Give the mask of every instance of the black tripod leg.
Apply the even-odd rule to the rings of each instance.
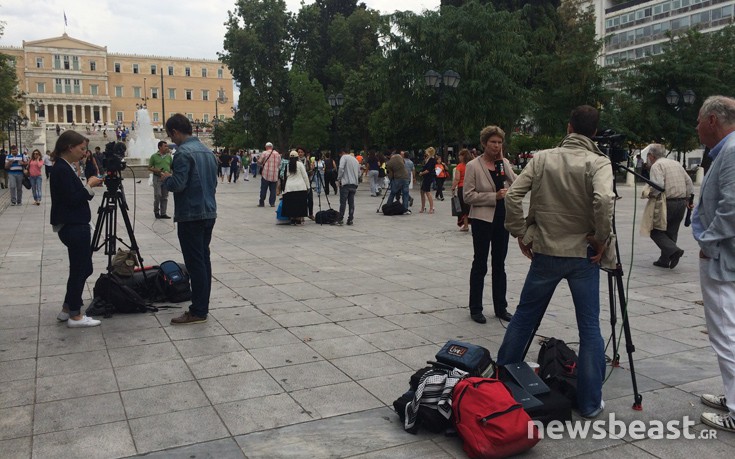
[[[382,206],[383,203],[389,190],[391,189],[392,185],[392,180],[391,180],[386,188],[386,189],[377,209],[376,208],[376,213],[380,213]]]
[[[628,355],[628,363],[630,367],[632,385],[634,392],[634,403],[631,408],[640,412],[642,409],[642,396],[638,390],[636,374],[634,364],[633,354],[635,351],[635,347],[632,341],[632,336],[627,311],[627,303],[625,297],[625,293],[622,275],[622,268],[618,265],[615,276],[623,323],[623,327],[626,343],[626,351]]]
[[[124,200],[122,193],[119,193],[117,197],[118,202],[119,206],[130,242],[129,249],[135,251],[141,270],[143,267],[143,259],[140,253],[139,247],[137,244],[132,226],[127,212],[127,205]],[[145,270],[143,270],[145,279]]]
[[[619,367],[620,354],[619,353],[616,332],[617,317],[615,296],[616,290],[615,282],[616,276],[613,272],[608,271],[608,287],[610,311],[610,321],[612,333],[611,337],[612,343],[613,355],[611,361],[611,366],[615,367]]]

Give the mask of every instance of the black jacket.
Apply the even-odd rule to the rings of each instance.
[[[50,220],[51,225],[68,224],[88,224],[91,219],[91,213],[88,201],[92,200],[92,197],[65,159],[58,158],[51,170],[49,179],[52,207],[51,205]]]

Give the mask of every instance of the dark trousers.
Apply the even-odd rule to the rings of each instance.
[[[45,165],[44,168],[46,178],[48,179],[50,178],[50,174],[52,166]]]
[[[474,256],[470,276],[470,289],[469,306],[471,314],[478,314],[483,312],[483,295],[485,279],[488,269],[488,254],[491,258],[491,276],[494,311],[497,316],[507,310],[506,292],[507,288],[507,278],[504,264],[508,249],[509,233],[504,227],[504,218],[496,218],[493,223],[482,220],[472,219],[472,229]]]
[[[313,212],[313,189],[310,187],[307,194],[307,204],[308,216],[311,217],[314,215]]]
[[[667,211],[667,227],[666,231],[656,230],[651,230],[650,237],[659,248],[661,252],[659,262],[668,264],[672,255],[680,250],[677,245],[678,233],[681,223],[684,218],[686,211],[686,199],[670,199],[666,201]]]
[[[91,232],[89,224],[65,224],[58,233],[59,238],[63,244],[67,247],[69,260],[69,272],[64,303],[69,309],[70,316],[75,316],[80,314],[83,305],[82,294],[85,287],[86,279],[93,273],[91,239]]]
[[[198,317],[207,317],[208,313],[211,288],[212,271],[209,246],[216,219],[207,219],[185,222],[178,222],[178,236],[184,261],[190,276],[192,295],[192,303],[189,309],[190,313]]]
[[[259,205],[264,205],[266,194],[269,190],[269,203],[272,207],[275,205],[276,195],[276,181],[271,182],[266,180],[261,176],[261,181],[260,194]]]
[[[235,183],[236,183],[239,177],[240,170],[239,166],[234,166],[236,167],[231,167],[230,170],[229,180],[234,182]]]
[[[340,221],[343,220],[347,204],[349,205],[348,221],[353,221],[354,217],[354,200],[357,188],[357,185],[351,185],[342,185],[340,189]]]
[[[325,194],[329,196],[329,189],[330,185],[332,186],[334,190],[334,194],[337,195],[338,193],[337,188],[336,178],[337,174],[336,174],[332,171],[327,171],[324,178],[325,180]]]
[[[444,183],[446,179],[447,178],[438,178],[437,176],[436,181],[436,190],[435,197],[443,199],[444,197],[443,193],[444,187]]]

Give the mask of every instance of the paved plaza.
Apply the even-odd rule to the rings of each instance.
[[[103,319],[101,327],[73,330],[55,320],[65,291],[67,252],[49,225],[50,200],[46,183],[44,204],[35,207],[26,189],[23,207],[10,207],[7,190],[0,191],[0,383],[0,456],[4,458],[114,458],[140,455],[158,458],[409,458],[465,458],[459,439],[422,432],[416,436],[404,432],[391,403],[407,389],[409,376],[428,361],[448,339],[455,338],[486,346],[495,356],[504,333],[504,325],[492,318],[483,326],[470,320],[467,305],[472,246],[470,234],[458,232],[448,201],[437,202],[435,215],[419,214],[420,196],[414,188],[415,208],[412,216],[386,217],[375,212],[381,199],[370,196],[366,182],[357,191],[355,226],[275,226],[274,208],[256,208],[259,180],[218,186],[218,218],[212,242],[213,290],[208,323],[174,327],[168,323],[181,309]],[[698,277],[697,247],[688,227],[679,236],[685,255],[675,270],[653,267],[658,252],[652,241],[633,230],[633,215],[642,216],[644,201],[634,199],[634,188],[621,185],[617,211],[617,226],[630,303],[638,387],[643,396],[643,411],[632,411],[632,388],[627,355],[603,387],[607,412],[624,421],[692,418],[701,432],[699,393],[723,391],[718,368],[706,334]],[[669,440],[620,438],[544,440],[522,457],[666,458],[723,457],[732,455],[735,435],[717,431],[717,439]],[[143,180],[133,193],[134,179],[123,181],[145,264],[182,259],[173,221],[153,219],[152,190]],[[561,284],[538,333],[577,342],[573,307],[568,288]],[[507,261],[510,312],[515,309],[529,264],[512,240]],[[602,275],[603,335],[610,336],[607,277]],[[94,255],[95,273],[87,282],[87,299],[98,275],[105,270],[106,257],[99,252]],[[492,311],[489,275],[485,295],[486,313]],[[535,342],[528,357],[535,359],[539,348]],[[94,213],[100,202],[100,191],[92,203]],[[339,200],[330,194],[334,208]]]

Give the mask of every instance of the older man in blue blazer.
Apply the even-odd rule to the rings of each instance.
[[[697,132],[702,143],[711,149],[709,154],[713,162],[702,184],[699,201],[692,218],[693,233],[700,246],[700,280],[704,303],[705,316],[710,342],[717,356],[725,391],[724,395],[703,394],[700,399],[705,405],[724,411],[715,413],[703,413],[700,420],[706,425],[735,433],[735,129],[735,99],[722,96],[711,96],[705,100],[698,116]]]

